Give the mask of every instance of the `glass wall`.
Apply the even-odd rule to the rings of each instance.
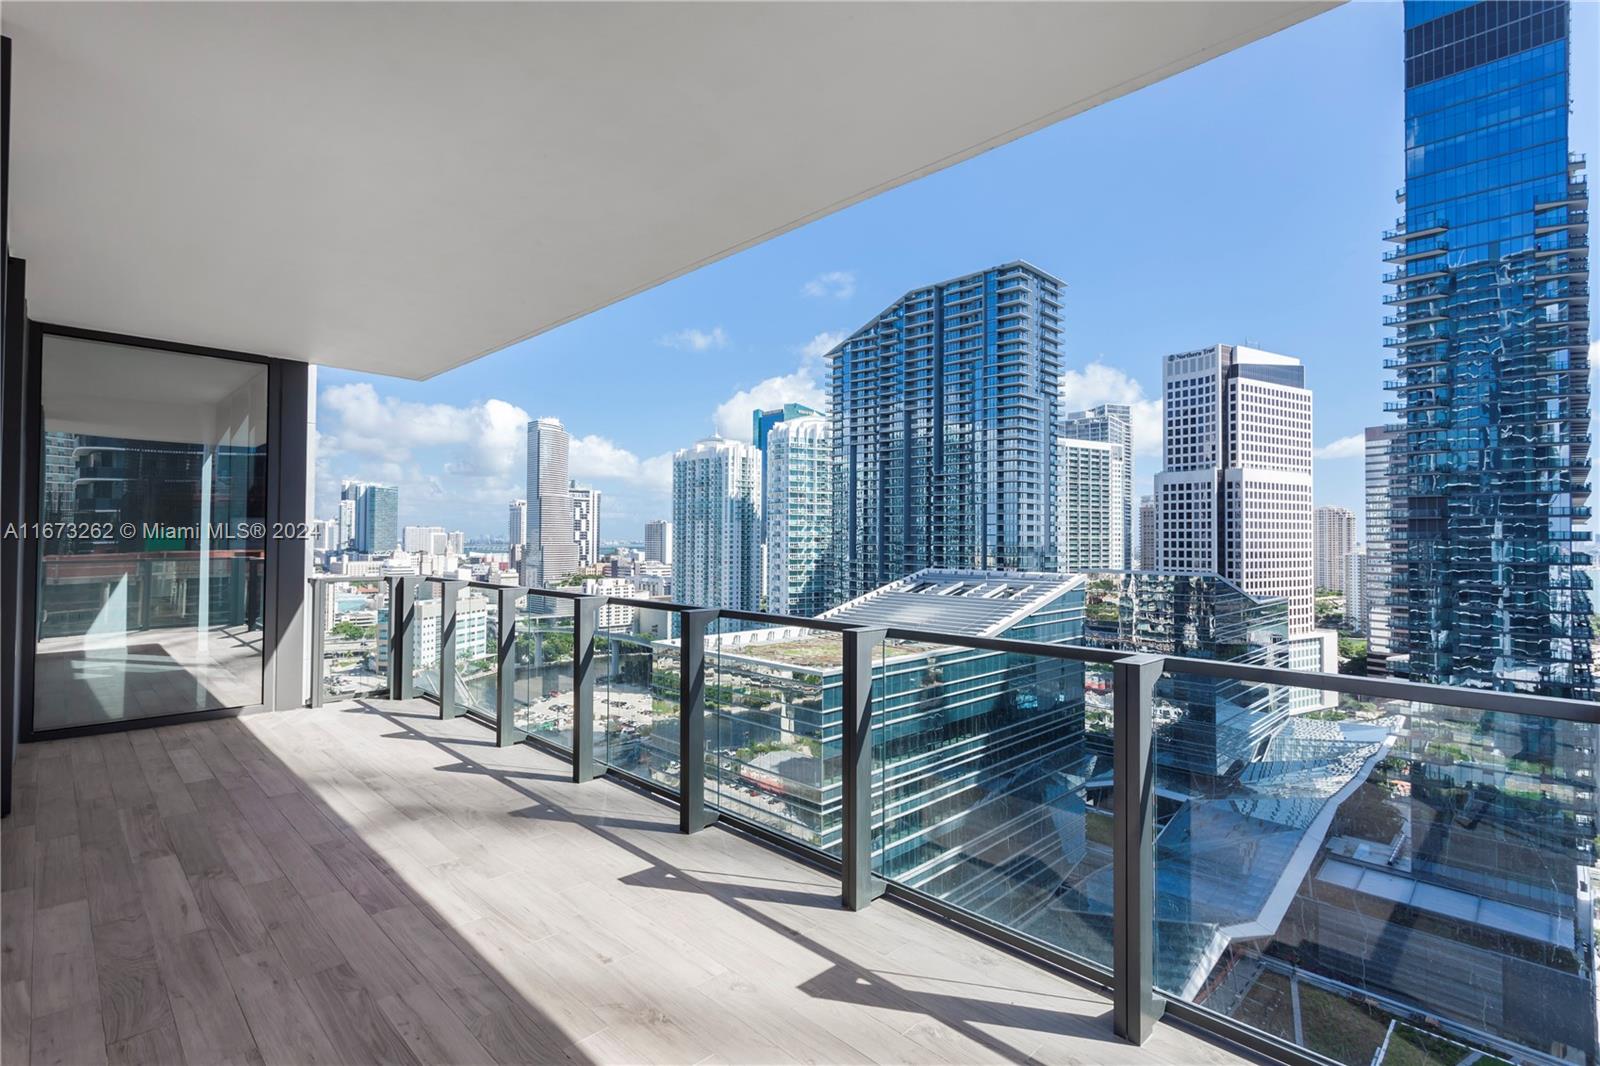
[[[379,577],[330,582],[325,583],[323,661],[318,678],[324,700],[335,700],[387,693],[388,614],[388,584]]]
[[[458,593],[456,618],[455,649],[456,669],[455,704],[458,709],[494,719],[497,713],[498,650],[500,637],[498,593],[494,590],[468,586]]]
[[[842,795],[841,768],[842,638],[836,633],[797,626],[754,626],[748,622],[714,622],[706,644],[707,768],[707,803],[728,813],[777,831],[815,848],[838,854]]]
[[[1112,684],[1110,669],[1062,659],[888,640],[878,656],[873,738],[874,773],[873,862],[880,875],[1100,964],[1111,964]]]
[[[43,464],[34,728],[39,731],[262,704],[266,524],[268,368],[263,364],[47,335],[42,347]]]
[[[574,639],[572,601],[552,597],[529,595],[518,598],[513,704],[514,725],[529,734],[570,750],[574,718],[573,669]]]
[[[414,628],[413,681],[415,694],[424,696],[439,697],[440,651],[444,637],[442,621],[443,589],[439,583],[427,580],[418,582],[414,600]]]
[[[1344,694],[1282,724],[1248,763],[1213,776],[1172,774],[1160,757],[1170,738],[1157,732],[1156,977],[1158,989],[1345,1063],[1591,1061],[1595,1051],[1596,992],[1590,883],[1596,830],[1594,726],[1403,700],[1367,700]],[[1205,680],[1173,671],[1165,679],[1194,694]]]
[[[662,639],[671,626],[664,620],[650,632],[637,634],[634,623],[609,623],[603,617],[596,638],[596,655],[599,672],[596,687],[595,725],[598,734],[594,753],[607,764],[669,788],[676,788],[679,778],[679,726],[680,658],[677,646]]]

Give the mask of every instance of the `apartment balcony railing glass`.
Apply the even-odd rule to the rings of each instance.
[[[527,740],[568,760],[575,782],[607,772],[673,799],[686,833],[721,819],[839,871],[843,904],[856,910],[887,893],[1112,990],[1116,1032],[1140,1041],[1163,1014],[1207,1027],[1285,1061],[1368,1064],[1384,1041],[1433,1061],[1568,1061],[1596,1054],[1594,952],[1589,873],[1595,858],[1598,707],[1592,703],[1293,670],[1297,645],[1278,633],[1238,662],[1092,647],[1108,630],[1103,604],[1062,610],[1072,644],[985,637],[432,579],[394,578],[384,582],[316,579],[314,611],[330,619],[329,596],[393,597],[395,628],[360,633],[363,649],[389,648],[386,695],[426,695],[432,655],[441,716],[468,713],[492,728],[501,746]],[[361,686],[339,624],[341,651],[330,653],[332,629],[318,626],[320,676],[313,701],[375,691],[371,665]],[[440,640],[428,637],[436,602]]]
[[[314,701],[339,700],[388,692],[390,685],[388,663],[390,582],[382,578],[348,579],[330,577],[314,579],[313,661],[319,665],[312,679]]]

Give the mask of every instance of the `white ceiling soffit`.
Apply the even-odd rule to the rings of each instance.
[[[558,325],[858,201],[1214,57],[1335,5],[1323,2],[839,3],[7,3],[0,18],[13,41],[12,249],[27,259],[30,311],[36,319],[422,379]]]

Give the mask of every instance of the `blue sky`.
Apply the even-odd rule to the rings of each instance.
[[[1402,182],[1401,5],[1352,3],[1255,44],[423,383],[323,369],[319,384],[319,516],[333,514],[339,477],[362,477],[401,485],[401,521],[503,535],[507,500],[523,494],[523,424],[528,416],[558,416],[574,436],[573,475],[604,490],[603,539],[638,540],[645,520],[670,514],[670,454],[715,430],[748,438],[751,407],[820,399],[826,347],[913,287],[1021,257],[1065,280],[1066,400],[1073,405],[1113,400],[1138,403],[1137,483],[1144,493],[1159,465],[1160,357],[1218,342],[1250,344],[1302,358],[1315,396],[1316,499],[1361,511],[1360,432],[1384,417],[1381,234],[1400,213],[1393,192]],[[1595,109],[1597,4],[1574,3],[1573,147],[1597,162]]]

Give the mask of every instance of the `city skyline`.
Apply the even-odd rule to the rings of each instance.
[[[1348,5],[1094,111],[852,208],[427,382],[321,371],[318,515],[331,516],[341,476],[401,484],[402,524],[445,524],[476,535],[503,528],[507,501],[523,494],[519,438],[528,419],[559,416],[573,434],[572,476],[606,492],[608,539],[637,542],[647,520],[669,516],[671,454],[711,431],[747,441],[752,409],[823,399],[825,350],[913,285],[1021,257],[1064,279],[1064,411],[1115,401],[1135,405],[1135,497],[1148,494],[1158,468],[1161,357],[1174,350],[1231,339],[1301,356],[1317,395],[1317,502],[1362,511],[1362,431],[1382,420],[1384,337],[1379,233],[1393,226],[1403,173],[1401,18],[1399,5]],[[1595,151],[1595,5],[1575,5],[1574,151]],[[1320,254],[1284,272],[1259,270],[1273,212],[1290,212],[1307,173],[1317,175],[1318,213],[1296,216],[1301,237]],[[1172,158],[1249,153],[1250,167],[1185,172],[1182,196],[1170,184]],[[1152,295],[1141,282],[1160,246],[1159,315],[1137,311]],[[985,190],[1015,184],[1025,208],[994,202]],[[1259,153],[1263,129],[1271,129],[1273,152]],[[918,224],[931,211],[946,219],[937,228]],[[1207,212],[1186,212],[1182,203],[1210,203]],[[1020,192],[1050,192],[1046,202]]]

